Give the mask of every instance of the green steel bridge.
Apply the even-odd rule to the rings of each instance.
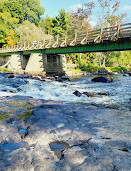
[[[76,53],[95,52],[116,51],[131,50],[131,23],[127,23],[127,24],[118,25],[113,27],[104,28],[93,30],[92,30],[85,32],[82,31],[78,33],[76,29],[73,34],[70,36],[66,35],[66,36],[62,38],[58,37],[56,38],[44,39],[44,37],[42,42],[37,42],[35,41],[31,43],[23,42],[25,43],[18,43],[14,46],[8,47],[8,46],[0,48],[0,56],[7,56],[13,54],[18,54],[22,53],[24,55],[32,54],[33,53],[51,54],[55,54]]]

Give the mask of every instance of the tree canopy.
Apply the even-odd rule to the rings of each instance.
[[[10,13],[11,15],[11,17],[17,18],[19,19],[19,23],[21,23],[26,20],[27,20],[33,23],[38,24],[40,20],[42,15],[43,15],[45,10],[44,9],[40,4],[40,1],[38,0],[2,0],[0,7],[0,11],[3,12],[5,11]]]

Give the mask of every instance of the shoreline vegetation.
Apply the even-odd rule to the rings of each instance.
[[[102,67],[90,65],[77,66],[73,64],[67,64],[67,69],[65,75],[70,76],[68,77],[83,76],[87,76],[91,74],[94,75],[108,75],[123,74],[123,76],[131,76],[131,68],[124,67],[120,66],[116,67]],[[29,74],[27,73],[25,73],[24,70],[22,71],[8,70],[10,69],[6,68],[0,67],[0,72],[3,73],[8,73],[25,74]],[[60,75],[58,74],[47,74],[43,73],[42,75],[47,76],[47,77],[53,75]],[[35,76],[40,75],[35,73],[31,72],[33,73],[29,73],[30,74],[33,76]]]

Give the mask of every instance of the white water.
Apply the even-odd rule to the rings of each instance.
[[[73,102],[74,103],[81,103],[92,104],[108,106],[108,107],[124,109],[130,108],[130,104],[129,103],[131,96],[131,77],[115,76],[114,77],[114,81],[111,83],[95,83],[91,82],[91,77],[84,77],[80,79],[73,79],[69,82],[66,82],[62,83],[54,81],[46,82],[41,82],[36,80],[28,79],[29,83],[25,85],[21,85],[20,87],[21,91],[17,91],[17,89],[13,88],[8,85],[2,84],[5,78],[0,78],[0,79],[4,79],[0,81],[0,91],[4,89],[16,91],[13,93],[0,92],[0,96],[9,95],[7,96],[14,95],[31,96],[35,98],[48,100],[63,101],[67,103]],[[98,93],[100,92],[109,93],[109,96],[89,97],[88,98],[85,94],[80,97],[74,96],[73,92],[77,90],[81,92],[91,92]]]

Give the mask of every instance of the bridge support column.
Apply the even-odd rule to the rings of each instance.
[[[8,66],[8,69],[13,70],[11,69],[16,70],[22,70],[21,60],[21,56],[23,55],[20,54],[12,54],[10,58],[10,62]]]
[[[41,53],[32,53],[29,58],[28,62],[26,66],[25,71],[27,73],[37,74],[44,73],[44,69],[43,58],[43,54]]]
[[[64,74],[66,73],[67,69],[66,60],[66,56],[64,55],[60,55],[60,64],[61,68],[60,66],[60,72]]]
[[[66,66],[66,59],[65,55],[60,55],[52,54],[48,54],[47,57],[45,68],[46,73],[52,73],[65,74],[67,69]]]

